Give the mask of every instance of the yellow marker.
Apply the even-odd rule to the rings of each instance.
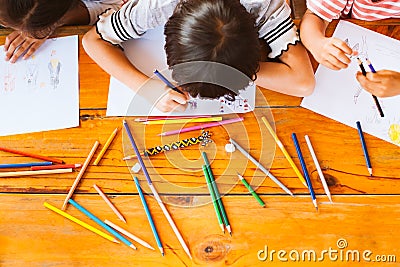
[[[107,234],[82,221],[57,208],[51,205],[46,202],[44,202],[44,206],[49,209],[76,223],[89,230],[113,242],[118,243],[120,242],[114,238],[114,237]]]
[[[187,123],[208,122],[217,122],[222,121],[222,117],[212,117],[208,118],[197,118],[179,119],[161,120],[147,121],[142,123],[145,124],[151,125],[162,124],[168,124]]]
[[[270,133],[273,137],[276,143],[280,149],[283,153],[285,157],[288,161],[298,177],[303,184],[303,185],[307,187],[307,184],[302,174],[297,167],[293,161],[291,157],[274,131],[269,123],[264,116],[263,118],[262,116],[262,120],[269,131]]]

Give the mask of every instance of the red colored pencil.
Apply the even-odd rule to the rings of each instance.
[[[0,146],[0,151],[3,151],[16,154],[30,157],[40,159],[46,161],[50,161],[56,163],[62,164],[64,163],[62,160],[58,159],[56,159],[44,156],[34,154],[26,152],[20,151],[19,151],[12,149],[1,147]]]
[[[82,166],[82,164],[60,164],[58,165],[39,166],[33,166],[32,165],[31,170],[41,170],[58,169],[74,168],[78,168]]]

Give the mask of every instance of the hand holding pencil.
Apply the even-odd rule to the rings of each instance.
[[[356,77],[361,86],[367,91],[376,96],[381,97],[390,97],[400,95],[400,72],[389,70],[380,70],[375,73],[371,72],[367,72],[365,77],[361,72],[357,73]]]

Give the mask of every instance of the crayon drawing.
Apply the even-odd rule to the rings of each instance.
[[[79,126],[78,48],[78,40],[77,36],[67,36],[48,40],[31,56],[27,60],[19,59],[14,63],[5,61],[5,51],[1,48],[0,54],[0,81],[2,81],[0,91],[0,105],[3,111],[8,111],[0,113],[0,122],[2,126],[0,129],[0,136],[49,130]]]
[[[381,118],[371,94],[362,89],[355,77],[357,72],[360,71],[357,60],[358,56],[364,62],[366,58],[370,59],[376,70],[385,69],[400,71],[400,41],[385,36],[356,25],[346,21],[340,21],[337,26],[333,36],[345,41],[354,49],[358,51],[358,55],[355,57],[353,56],[348,68],[338,71],[334,71],[320,65],[316,72],[316,86],[313,94],[303,99],[301,106],[345,124],[354,128],[356,127],[355,121],[360,121],[365,132],[389,142],[400,145],[398,131],[400,107],[400,96],[391,97],[378,99],[382,107],[385,116]],[[364,64],[366,71],[370,71],[368,67]]]

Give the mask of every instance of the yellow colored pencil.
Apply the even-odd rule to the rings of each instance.
[[[293,161],[291,157],[285,148],[275,132],[265,117],[262,117],[262,120],[267,128],[274,139],[276,143],[293,169],[300,180],[303,184],[303,185],[307,187],[307,184],[302,174]]]
[[[98,164],[108,148],[115,137],[118,131],[118,126],[112,133],[107,140],[97,157],[94,162],[93,165],[98,165]]]
[[[93,232],[111,241],[116,243],[120,243],[119,241],[114,238],[114,237],[103,232],[84,222],[53,206],[46,202],[44,202],[44,206],[49,209],[70,220]]]
[[[142,123],[144,124],[152,125],[163,124],[168,124],[187,123],[208,122],[215,122],[222,121],[222,117],[212,117],[208,118],[196,118],[180,119],[176,119],[162,120],[148,121]]]

